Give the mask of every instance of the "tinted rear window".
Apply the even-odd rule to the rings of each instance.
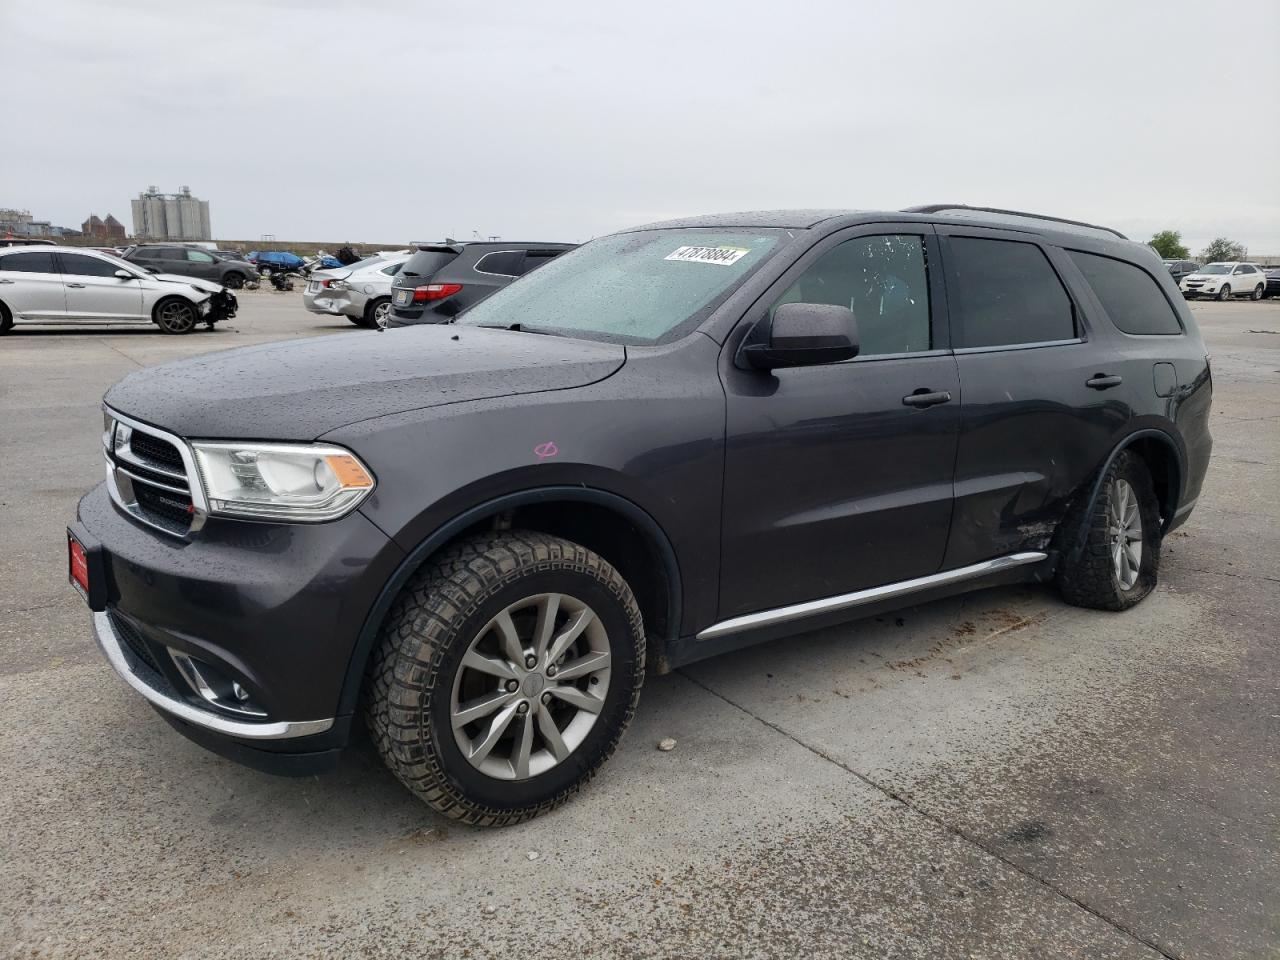
[[[1084,275],[1114,324],[1125,333],[1141,335],[1176,335],[1182,333],[1182,327],[1175,312],[1160,290],[1155,280],[1142,269],[1122,261],[1077,251],[1069,251],[1069,255]]]
[[[54,263],[53,254],[40,252],[11,253],[0,258],[0,271],[8,271],[38,273],[51,273],[55,274],[59,272]]]
[[[955,300],[952,311],[960,320],[956,346],[967,348],[1001,346],[1071,340],[1076,336],[1072,303],[1046,256],[1035,244],[1021,242],[963,237],[951,237],[948,261],[948,288]]]
[[[412,255],[401,270],[400,277],[408,280],[425,282],[437,272],[456,258],[457,254],[441,251],[420,251]]]

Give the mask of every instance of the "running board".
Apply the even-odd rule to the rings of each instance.
[[[696,639],[700,641],[718,638],[743,631],[790,622],[821,614],[839,611],[982,577],[1016,567],[1046,560],[1048,554],[1041,552],[1019,552],[968,566],[923,577],[880,586],[840,595],[748,614],[717,623],[698,633]]]

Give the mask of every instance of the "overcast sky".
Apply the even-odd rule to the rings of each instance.
[[[1243,241],[1254,254],[1280,254],[1280,3],[1080,2],[1036,3],[683,0],[679,2],[317,2],[0,0],[0,52],[8,94],[0,98],[0,207],[16,206],[65,226],[111,212],[131,228],[129,200],[151,183],[171,192],[185,184],[209,202],[216,238],[392,242],[480,234],[532,240],[578,240],[654,219],[705,212],[782,207],[894,208],[943,200],[1038,211],[1112,225],[1140,240],[1165,227],[1180,229],[1195,251],[1216,234]]]

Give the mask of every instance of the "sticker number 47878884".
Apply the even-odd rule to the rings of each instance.
[[[663,259],[670,261],[676,261],[706,263],[721,265],[731,265],[751,251],[747,248],[728,246],[692,246],[686,245],[679,248]]]

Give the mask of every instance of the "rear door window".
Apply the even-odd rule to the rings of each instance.
[[[191,249],[185,251],[186,261],[204,264],[210,264],[215,262],[215,258],[211,255],[202,251]]]
[[[526,274],[551,261],[566,251],[560,250],[527,250],[520,271],[521,275]]]
[[[954,344],[958,348],[985,348],[1066,341],[1077,338],[1073,303],[1042,249],[1032,243],[994,239],[951,236],[947,264]]]
[[[58,274],[59,271],[55,263],[53,254],[44,252],[24,252],[0,256],[0,271],[51,274]]]
[[[1184,332],[1176,314],[1154,279],[1142,269],[1126,262],[1103,256],[1076,251],[1067,252],[1085,277],[1115,326],[1125,333],[1139,335],[1176,335]]]

